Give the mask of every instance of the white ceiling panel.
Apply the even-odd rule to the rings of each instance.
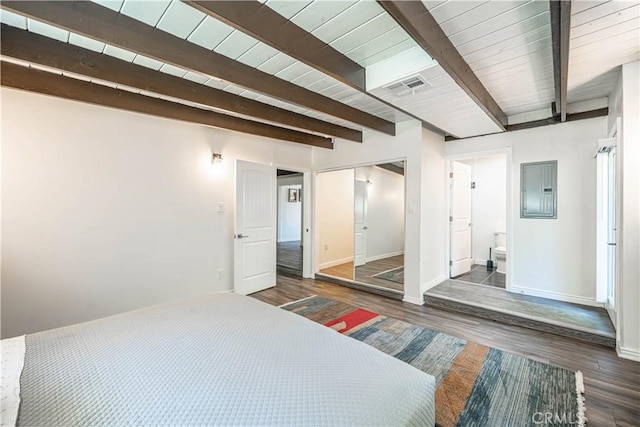
[[[250,66],[256,68],[260,65],[266,62],[277,55],[279,51],[264,43],[256,43],[254,46],[244,53],[236,60]]]
[[[472,44],[490,45],[497,40],[505,40],[517,34],[530,31],[545,26],[550,26],[550,19],[548,2],[542,1],[534,1],[511,9],[505,13],[497,15],[494,17],[457,33],[449,36],[451,41],[457,48]]]
[[[536,106],[553,101],[553,68],[548,66],[552,58],[549,6],[547,1],[526,1],[475,2],[447,2],[431,7],[431,12],[452,42],[492,96],[507,115],[526,109],[526,105]],[[505,90],[504,82],[509,82],[511,89]]]
[[[258,44],[258,41],[242,32],[235,30],[217,46],[214,51],[233,59],[237,59]]]
[[[574,29],[584,24],[587,24],[595,20],[599,20],[607,16],[615,14],[634,6],[634,3],[629,1],[619,1],[596,2],[592,2],[592,7],[579,13],[574,7],[575,3],[572,3],[572,15],[571,24]]]
[[[299,86],[307,88],[311,85],[317,82],[325,82],[329,85],[328,79],[325,79],[326,75],[318,70],[312,69],[310,71],[297,78],[292,80],[292,84],[293,83]],[[313,86],[316,88],[319,86]]]
[[[525,43],[549,36],[550,30],[549,13],[543,13],[533,18],[501,29],[497,31],[471,41],[467,42],[456,47],[461,55],[466,58],[479,52],[493,49],[496,50],[508,45],[515,47],[518,43]]]
[[[136,55],[135,53],[110,45],[106,45],[103,53],[117,58],[128,62],[132,62],[135,59]]]
[[[222,89],[229,85],[225,82],[215,78],[209,78],[204,84],[210,87],[217,89]]]
[[[411,38],[399,27],[395,27],[395,28],[381,35],[366,42],[359,46],[347,51],[342,52],[347,56],[354,61],[362,65],[362,61],[382,52]]]
[[[12,13],[3,9],[0,9],[0,22],[8,25],[26,30],[27,28],[27,18],[23,16]]]
[[[157,28],[184,39],[188,37],[198,26],[201,22],[205,19],[206,15],[198,10],[180,1],[173,0],[158,23]]]
[[[31,19],[27,19],[27,26],[29,31],[48,37],[54,39],[64,42],[68,42],[69,37],[70,33],[68,31]]]
[[[124,2],[123,0],[93,0],[93,2],[94,2],[110,9],[114,11],[119,12]]]
[[[169,64],[164,64],[160,69],[161,72],[182,78],[183,77],[187,74],[187,71],[181,68],[179,68]]]
[[[292,22],[309,32],[311,32],[331,19],[356,3],[355,1],[321,1],[315,0],[300,12],[291,18]],[[269,1],[265,5],[270,6]],[[279,10],[273,9],[277,12]]]
[[[126,0],[122,6],[120,12],[123,14],[152,26],[156,25],[168,7],[171,2],[167,0],[147,1],[135,0]]]
[[[190,71],[183,76],[184,79],[192,81],[196,83],[203,84],[209,80],[209,77],[202,74]]]
[[[381,7],[376,2],[370,1],[360,1],[355,4],[336,16],[313,31],[312,34],[324,42],[329,44],[340,37],[354,30],[365,23],[381,14],[385,13]]]
[[[640,6],[637,1],[620,1],[606,2],[580,2],[572,5],[571,33],[569,63],[568,94],[568,102],[577,102],[609,95],[615,86],[619,77],[619,66],[626,63],[640,60]]]
[[[403,41],[381,51],[359,62],[364,67],[368,67],[368,66],[384,60],[392,58],[396,55],[400,53],[404,52],[416,46],[416,42],[412,39],[408,38]]]
[[[520,6],[531,3],[531,1],[493,1],[484,3],[462,14],[449,18],[442,22],[437,20],[444,32],[450,37],[462,31],[468,30],[470,28],[484,23],[489,20],[502,15],[511,10]]]
[[[639,15],[640,6],[637,2],[631,3],[623,0],[619,3],[629,6],[615,13],[609,13],[609,10],[605,7],[607,4],[589,9],[583,13],[589,14],[588,21],[580,20],[576,19],[577,22],[575,26],[572,18],[571,39],[595,32],[605,30],[629,20],[637,20]],[[599,11],[604,14],[599,18],[594,18]],[[579,13],[576,18],[581,17]],[[584,22],[579,25],[578,22]]]
[[[453,1],[423,2],[431,14],[437,22],[442,23],[446,22],[451,19],[456,17],[482,5],[485,1],[475,0],[477,1]]]
[[[210,17],[206,17],[194,31],[189,36],[186,40],[203,47],[212,50],[234,31],[232,27],[215,19]]]
[[[310,4],[311,0],[307,1],[291,0],[270,0],[266,2],[266,5],[287,19],[290,19]]]
[[[153,69],[157,71],[158,70],[165,64],[161,62],[151,58],[146,57],[139,55],[137,55],[135,59],[133,61],[134,63],[145,67]]]
[[[382,13],[366,22],[352,31],[349,32],[330,43],[332,47],[341,52],[347,52],[352,50],[384,34],[397,27],[397,23],[386,13]]]
[[[299,61],[295,61],[293,64],[274,75],[276,75],[279,78],[289,81],[295,80],[300,77],[313,70],[313,68]]]
[[[68,42],[71,44],[90,50],[97,52],[102,53],[106,46],[106,44],[83,36],[78,34],[70,33]]]
[[[260,70],[273,75],[278,73],[291,66],[297,62],[295,59],[283,53],[279,53],[257,67]]]

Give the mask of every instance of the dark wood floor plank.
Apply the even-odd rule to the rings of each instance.
[[[564,368],[582,372],[584,376],[588,426],[637,426],[640,419],[640,364],[619,358],[614,350],[602,346],[531,329],[501,323],[460,313],[451,312],[435,308],[420,306],[316,280],[279,276],[277,286],[251,296],[274,305],[279,305],[313,295],[318,295],[349,304],[468,340]]]

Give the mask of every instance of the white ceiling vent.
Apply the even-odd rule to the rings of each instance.
[[[395,95],[400,97],[403,96],[412,95],[418,92],[428,89],[431,85],[424,80],[421,75],[417,75],[392,84],[385,87]]]

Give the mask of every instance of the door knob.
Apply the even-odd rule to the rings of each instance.
[[[363,230],[367,230],[369,228],[367,226],[363,226],[362,228]]]
[[[249,236],[241,234],[234,234],[234,238],[237,239],[239,239],[248,238]]]

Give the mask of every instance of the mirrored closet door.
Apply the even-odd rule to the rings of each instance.
[[[405,196],[404,161],[399,161],[336,171],[325,172],[318,174],[316,183],[317,199],[317,245],[319,264],[319,274],[397,293],[402,293],[404,288],[404,236]]]

